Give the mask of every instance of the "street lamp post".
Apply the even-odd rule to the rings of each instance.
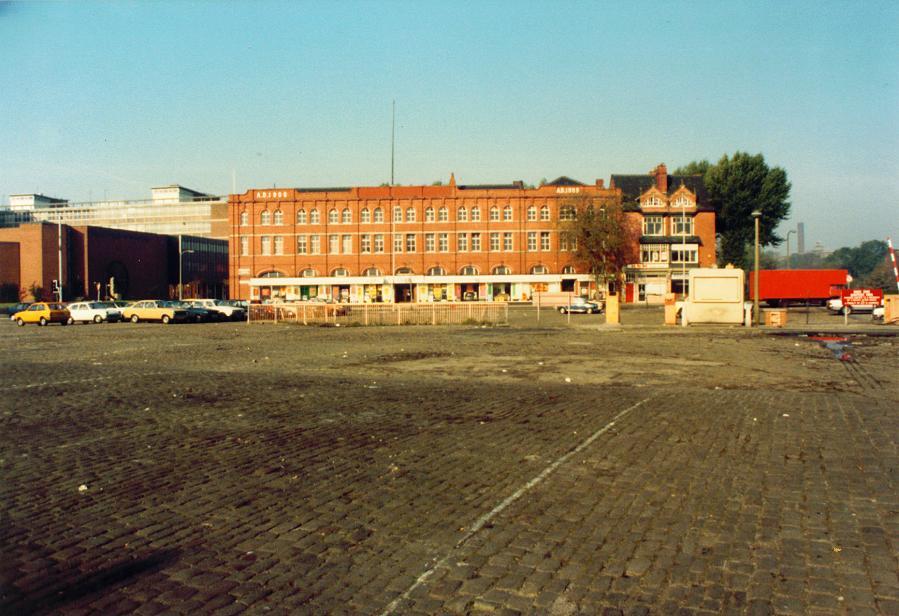
[[[796,233],[796,230],[791,229],[787,231],[786,236],[786,269],[791,269],[790,260],[790,234]]]
[[[196,252],[193,250],[182,250],[182,239],[181,235],[178,236],[179,252],[179,274],[178,293],[178,297],[179,301],[183,299],[183,286],[182,282],[183,264],[183,254],[190,254]]]
[[[759,220],[762,213],[758,210],[754,210],[751,214],[754,220],[755,239],[754,244],[754,278],[753,287],[755,322],[756,327],[760,325],[759,298],[759,225]]]

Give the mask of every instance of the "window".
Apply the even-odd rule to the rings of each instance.
[[[414,222],[416,219],[416,213],[414,207],[410,207],[406,209],[406,222]]]
[[[568,251],[570,244],[571,234],[564,231],[560,232],[559,239],[559,251]]]
[[[441,207],[438,212],[438,219],[440,222],[444,222],[448,221],[448,208],[444,207]]]
[[[412,253],[416,252],[416,234],[406,234],[405,239],[406,252]]]
[[[316,270],[311,268],[306,268],[308,269],[305,269],[300,272],[300,276],[303,277],[309,278],[310,277],[315,277],[317,276],[317,272]]]
[[[397,223],[398,223],[402,222],[402,210],[400,207],[396,206],[393,209],[393,221]]]
[[[577,273],[574,267],[570,265],[567,265],[562,268],[562,274],[575,274]]]
[[[527,237],[527,250],[532,252],[537,250],[537,232],[528,232]]]
[[[471,252],[480,252],[481,248],[481,233],[471,233]]]
[[[284,255],[284,245],[283,236],[274,236],[274,255]]]
[[[428,207],[425,211],[425,221],[428,222],[433,222],[435,219],[435,213],[433,208],[432,207]]]
[[[444,253],[448,251],[448,233],[439,233],[438,239],[439,251]]]
[[[374,234],[374,253],[384,253],[385,249],[384,238],[383,234]]]
[[[379,207],[374,210],[374,222],[377,223],[383,223],[384,221],[384,215],[383,210]]]
[[[671,217],[672,229],[672,235],[693,235],[693,217],[677,215]]]
[[[328,223],[331,224],[336,224],[338,221],[338,214],[337,209],[333,208],[328,211]]]
[[[501,265],[494,267],[492,273],[495,275],[510,275],[511,271],[509,267],[504,265]]]
[[[542,265],[536,265],[531,268],[530,273],[536,275],[540,275],[549,273],[546,267]]]
[[[393,237],[393,253],[403,253],[403,236],[400,234],[395,234]]]
[[[660,245],[646,244],[641,246],[641,263],[668,263],[668,246],[663,244]]]
[[[271,236],[261,236],[261,255],[271,255]]]
[[[336,234],[332,234],[328,236],[328,254],[339,254],[339,236]]]
[[[435,233],[425,233],[425,252],[435,252]]]
[[[663,216],[645,216],[643,219],[643,235],[651,235],[658,236],[663,235]]]
[[[641,204],[644,207],[663,207],[664,203],[659,197],[655,196],[644,199]]]
[[[427,273],[428,276],[443,276],[447,274],[444,268],[439,266],[428,268]]]
[[[244,211],[240,212],[239,221],[240,226],[248,226],[249,222],[249,216],[248,212]]]
[[[537,217],[537,211],[536,207],[532,205],[528,207],[527,212],[527,220],[530,221],[536,221]]]
[[[342,237],[342,254],[353,254],[353,248],[352,235],[344,234]]]
[[[283,225],[283,212],[279,209],[274,212],[274,225]]]
[[[263,210],[260,215],[260,225],[271,225],[271,213],[267,210]]]
[[[341,213],[341,223],[346,224],[350,224],[352,221],[352,216],[350,208],[344,208]]]
[[[679,209],[694,207],[693,201],[685,195],[681,195],[672,203],[672,207]]]
[[[504,232],[503,235],[503,251],[513,251],[513,234],[510,232]]]
[[[480,210],[479,207],[473,207],[471,210],[471,220],[475,222],[477,222],[481,220]]]
[[[362,223],[371,223],[371,214],[369,208],[363,208],[360,212],[360,218]]]
[[[336,277],[347,277],[349,274],[348,270],[344,268],[336,268],[331,272],[331,276]]]
[[[316,208],[310,211],[309,218],[311,224],[320,224],[320,213]]]
[[[561,207],[559,211],[559,216],[560,220],[571,221],[576,219],[576,211],[574,207],[569,205]]]
[[[308,247],[307,242],[307,235],[297,235],[297,254],[307,254]]]
[[[550,251],[550,232],[540,232],[540,247],[542,251]]]
[[[457,236],[457,251],[464,252],[468,251],[468,237],[466,233],[459,233]]]
[[[321,254],[321,247],[320,236],[316,234],[310,236],[310,254]]]
[[[360,236],[360,252],[363,254],[369,254],[371,251],[371,235],[365,234]]]
[[[496,252],[500,250],[500,232],[491,232],[489,238],[489,248],[491,252]]]
[[[400,267],[402,268],[397,268],[395,272],[396,275],[407,275],[412,274],[414,273],[412,269],[407,267]]]
[[[362,275],[366,277],[376,277],[381,276],[381,271],[375,267],[371,267],[363,271]]]
[[[240,256],[249,256],[249,236],[240,236]]]
[[[511,205],[506,205],[503,210],[503,221],[513,221],[513,209]]]
[[[696,247],[688,245],[685,247],[676,245],[672,245],[670,250],[671,254],[671,263],[698,263],[698,252]]]
[[[296,214],[296,224],[307,224],[307,215],[305,209],[299,209]]]
[[[469,265],[464,267],[460,270],[460,275],[467,276],[476,276],[479,274],[479,270],[474,266]]]
[[[490,208],[489,213],[489,220],[492,221],[499,221],[500,217],[499,216],[499,208],[495,206],[494,206]]]
[[[468,213],[466,207],[460,206],[457,211],[457,221],[468,221]]]
[[[549,221],[550,219],[550,210],[548,206],[545,205],[541,208],[540,213],[540,220],[543,221]]]

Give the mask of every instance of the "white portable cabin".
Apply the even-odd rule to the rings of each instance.
[[[721,323],[744,324],[744,271],[739,269],[698,268],[689,271],[689,296],[683,306],[683,323]]]

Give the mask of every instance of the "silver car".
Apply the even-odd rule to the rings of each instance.
[[[111,302],[89,302],[85,301],[72,303],[67,306],[70,314],[68,321],[69,324],[78,323],[88,323],[117,322],[122,320],[122,312]]]

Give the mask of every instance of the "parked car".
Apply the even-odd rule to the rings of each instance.
[[[13,315],[13,318],[19,326],[23,326],[28,323],[36,323],[42,326],[46,326],[50,323],[59,323],[62,325],[67,325],[70,314],[64,305],[56,303],[39,302],[30,305],[27,309],[18,312]]]
[[[122,312],[111,302],[75,302],[67,306],[70,314],[68,322],[71,324],[78,322],[88,323],[89,322],[99,323],[106,322],[117,322],[122,320]]]
[[[188,320],[189,316],[187,310],[176,305],[172,302],[164,300],[141,300],[133,303],[123,310],[123,318],[129,320],[133,323],[137,323],[141,321],[160,321],[165,324],[172,322],[184,322]]]
[[[7,308],[8,315],[10,320],[15,320],[15,315],[19,312],[26,310],[31,304],[30,302],[21,303],[15,304]]]
[[[589,301],[584,298],[579,296],[571,297],[570,305],[559,306],[558,309],[560,313],[565,314],[569,312],[574,313],[582,313],[586,314],[599,313],[602,311],[601,305],[595,302]]]
[[[171,300],[171,304],[187,311],[189,320],[197,323],[221,320],[221,314],[201,306],[195,305],[183,300]]]
[[[228,319],[233,320],[245,320],[246,316],[246,311],[242,308],[233,305],[225,300],[215,299],[189,299],[184,301],[191,305],[199,307],[221,315],[222,320]]]

